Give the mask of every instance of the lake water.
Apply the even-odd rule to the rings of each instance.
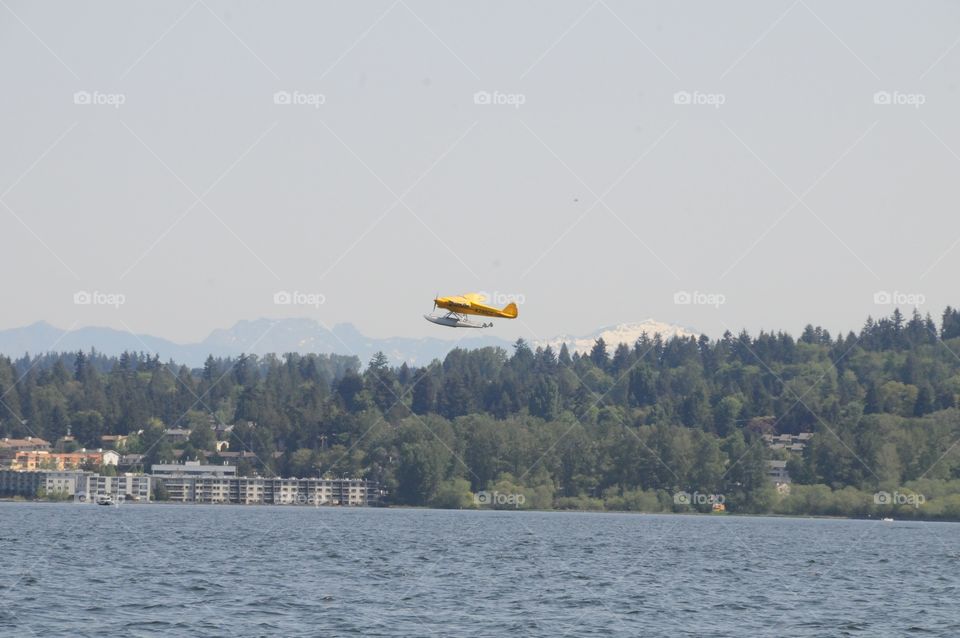
[[[672,636],[960,636],[960,528],[958,524],[702,516],[237,506],[123,505],[116,507],[64,504],[0,503],[0,636]]]

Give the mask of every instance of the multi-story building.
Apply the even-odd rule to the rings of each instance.
[[[153,477],[164,484],[170,501],[205,503],[329,505],[367,506],[378,503],[381,494],[378,484],[360,479],[275,478],[197,475],[178,474]]]
[[[138,468],[142,469],[144,457],[146,456],[142,454],[123,454],[119,456],[118,464],[118,468],[125,468],[127,469]]]
[[[90,451],[84,449],[78,452],[66,453],[49,452],[45,450],[21,451],[16,453],[10,465],[10,469],[21,470],[38,470],[45,469],[56,470],[77,469],[86,464],[91,465],[117,465],[120,457],[118,453],[114,451],[103,452],[102,450]]]
[[[24,471],[5,469],[0,471],[0,496],[19,496],[33,498],[43,493],[50,494],[61,494],[65,496],[74,496],[79,481],[84,474],[89,474],[79,471]]]
[[[82,470],[0,470],[0,496],[19,496],[34,498],[42,494],[74,497],[77,501],[90,503],[105,500],[150,502],[154,485],[162,484],[166,491],[168,500],[175,502],[218,504],[223,503],[244,504],[365,506],[379,504],[381,491],[377,483],[359,479],[237,477],[234,468],[228,465],[232,471],[229,475],[202,474],[179,472],[151,475],[126,473],[115,476],[108,476]],[[212,466],[221,469],[225,466]]]
[[[94,502],[108,497],[115,501],[123,500],[148,502],[151,496],[152,478],[146,475],[126,474],[115,476],[102,476],[93,472],[77,470],[38,470],[34,471],[0,470],[0,495],[33,498],[42,494],[72,497],[81,502]]]
[[[103,476],[92,473],[86,473],[76,491],[76,496],[79,501],[96,502],[108,498],[114,502],[124,501],[147,502],[151,501],[152,476],[127,473],[115,476]]]
[[[14,438],[6,438],[0,439],[0,460],[7,464],[14,459],[18,452],[41,451],[49,451],[51,446],[49,442],[43,439],[36,437],[27,437],[22,439]]]
[[[78,489],[83,483],[86,476],[92,473],[74,470],[62,470],[60,471],[51,471],[41,472],[41,483],[43,488],[43,492],[48,495],[59,495],[65,497],[72,497],[77,493]]]

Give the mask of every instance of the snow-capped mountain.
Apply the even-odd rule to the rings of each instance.
[[[67,331],[42,322],[14,329],[0,330],[0,353],[11,357],[55,351],[62,352],[94,349],[106,355],[118,355],[124,351],[139,351],[158,354],[163,361],[170,360],[193,367],[201,367],[208,354],[217,357],[238,355],[242,353],[262,355],[270,353],[327,353],[356,356],[365,365],[376,351],[383,351],[394,364],[425,365],[435,359],[443,359],[453,347],[472,349],[489,346],[499,346],[512,353],[512,342],[490,334],[468,334],[458,341],[430,337],[418,338],[399,337],[381,338],[366,337],[351,324],[338,324],[329,330],[312,319],[259,319],[239,321],[230,328],[214,330],[208,337],[198,343],[178,344],[162,338],[100,327],[88,327]],[[562,336],[550,340],[535,342],[534,346],[551,345],[557,353],[564,342],[572,352],[588,352],[597,337],[603,337],[610,351],[619,343],[633,344],[645,330],[650,337],[658,333],[665,339],[677,335],[695,334],[692,330],[652,320],[637,323],[627,323],[600,329],[592,334],[578,337]]]
[[[549,344],[555,352],[559,351],[562,344],[566,343],[570,354],[577,352],[584,353],[589,352],[598,338],[603,338],[610,353],[621,343],[631,346],[639,339],[644,332],[651,338],[656,334],[660,334],[662,339],[666,340],[675,336],[697,336],[696,332],[692,329],[650,319],[640,322],[618,324],[602,328],[588,335],[580,336],[562,335],[549,340],[536,342],[536,345],[545,347]]]
[[[435,359],[443,359],[453,347],[472,349],[488,346],[499,346],[511,352],[511,342],[489,334],[466,334],[458,341],[430,337],[420,338],[396,337],[374,338],[363,335],[351,324],[338,324],[328,329],[313,319],[276,319],[241,320],[229,328],[213,330],[203,341],[181,344],[161,338],[102,327],[86,327],[68,331],[41,321],[27,326],[0,331],[0,354],[18,358],[26,353],[33,355],[54,351],[63,352],[88,351],[92,348],[105,355],[118,355],[125,351],[145,352],[159,355],[162,361],[170,360],[192,367],[201,367],[208,356],[221,357],[235,356],[243,353],[261,355],[272,353],[321,353],[357,356],[364,366],[377,351],[383,351],[394,364],[426,365]]]

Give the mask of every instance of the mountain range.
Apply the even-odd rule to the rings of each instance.
[[[365,364],[376,351],[383,351],[393,363],[424,365],[435,359],[442,359],[453,347],[472,348],[498,346],[510,351],[513,342],[488,334],[466,335],[458,341],[431,337],[413,338],[402,337],[374,338],[365,336],[349,323],[337,324],[330,331],[315,320],[300,318],[296,319],[263,319],[239,321],[228,329],[217,329],[199,343],[181,344],[162,338],[103,327],[86,327],[68,331],[42,321],[27,326],[0,331],[0,353],[12,357],[54,351],[58,352],[94,349],[106,355],[117,355],[124,351],[141,351],[159,354],[162,361],[172,360],[193,367],[200,367],[209,354],[217,357],[234,356],[242,353],[257,354],[296,352],[331,353],[356,356]],[[697,334],[690,329],[649,319],[642,322],[627,323],[601,328],[588,335],[576,336],[563,335],[550,339],[530,342],[534,347],[550,345],[557,351],[564,342],[572,353],[589,351],[597,337],[603,337],[611,352],[618,343],[633,344],[644,331],[651,336],[657,332],[664,338]]]

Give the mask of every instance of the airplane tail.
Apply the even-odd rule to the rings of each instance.
[[[507,318],[516,318],[518,315],[518,309],[516,303],[511,302],[501,310]]]

